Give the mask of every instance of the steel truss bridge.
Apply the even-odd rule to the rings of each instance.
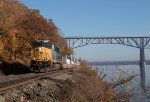
[[[145,87],[145,69],[146,65],[145,58],[144,49],[150,49],[150,36],[138,37],[84,37],[74,36],[72,37],[66,37],[67,42],[69,47],[72,48],[76,48],[92,44],[117,44],[124,45],[136,48],[139,48],[140,52],[140,59],[139,63],[140,69],[141,81],[141,85],[144,89]]]
[[[125,65],[139,65],[139,61],[105,61],[101,62],[90,62],[88,63],[92,66],[112,66]],[[150,65],[150,60],[146,60],[146,65]]]

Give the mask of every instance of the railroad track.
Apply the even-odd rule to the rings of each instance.
[[[4,93],[3,92],[13,88],[16,88],[22,86],[26,84],[28,84],[41,78],[46,77],[54,77],[62,74],[66,72],[72,71],[75,69],[71,68],[70,69],[66,69],[62,70],[53,71],[46,73],[32,74],[34,73],[22,75],[17,78],[16,77],[18,76],[14,76],[13,75],[14,79],[12,77],[10,81],[9,77],[7,80],[3,79],[3,81],[0,81],[0,93]]]

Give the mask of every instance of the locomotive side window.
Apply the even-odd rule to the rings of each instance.
[[[32,48],[34,48],[42,46],[42,43],[40,42],[33,42],[32,44]]]

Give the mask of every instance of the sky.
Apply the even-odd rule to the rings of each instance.
[[[98,37],[105,36],[105,37],[110,36],[145,36],[150,36],[150,0],[20,0],[23,4],[32,9],[36,9],[40,10],[41,15],[48,19],[53,19],[56,25],[63,33],[66,37],[69,36],[90,36],[88,37],[95,36],[93,37],[98,36]],[[90,45],[83,47],[74,49],[75,53],[75,57],[85,59],[89,61],[118,61],[135,60],[139,60],[139,49],[129,47],[120,45]],[[150,60],[150,49],[146,50],[145,51],[146,59]]]

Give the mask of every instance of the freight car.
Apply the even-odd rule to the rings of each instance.
[[[53,43],[48,40],[36,40],[38,41],[34,41],[32,44],[31,54],[31,58],[30,67],[32,71],[37,72],[47,72],[47,71],[60,69],[61,71],[63,68],[63,63],[61,57],[59,56],[59,52],[60,52],[59,48],[56,47]]]

